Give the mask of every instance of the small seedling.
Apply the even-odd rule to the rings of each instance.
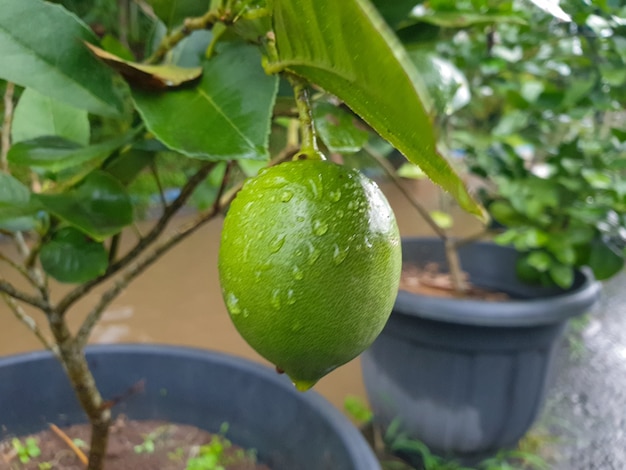
[[[36,440],[33,437],[25,439],[24,443],[17,438],[12,439],[12,445],[21,463],[28,463],[32,459],[39,457],[41,455],[41,451]]]
[[[209,443],[200,447],[197,456],[190,458],[187,462],[186,470],[225,470],[225,466],[237,463],[248,462],[254,464],[257,458],[255,449],[247,450],[239,449],[234,452],[227,452],[232,446],[231,441],[224,436],[228,429],[228,423],[222,423],[219,434],[213,435]]]

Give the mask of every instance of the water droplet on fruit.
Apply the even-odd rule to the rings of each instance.
[[[319,198],[320,192],[321,192],[321,188],[318,186],[317,182],[311,179],[309,182],[310,184],[311,190],[315,199]]]
[[[289,289],[287,293],[287,297],[286,301],[288,305],[292,305],[296,303],[295,295],[294,291],[291,289]]]
[[[281,197],[281,201],[284,202],[288,202],[292,199],[293,195],[293,192],[285,190],[285,191],[282,192]]]
[[[357,207],[357,203],[354,201],[350,201],[348,204],[348,208],[349,210],[353,210]]]
[[[300,223],[305,221],[305,218],[302,216],[297,216],[296,219],[297,222],[301,222]]]
[[[241,313],[241,308],[239,305],[239,299],[232,293],[228,293],[226,297],[226,303],[228,310],[229,311],[231,315],[237,315]]]
[[[313,230],[316,235],[321,236],[325,234],[328,230],[328,224],[324,222],[317,220],[313,222]]]
[[[273,307],[277,309],[281,309],[280,291],[279,289],[275,289],[272,293],[272,295],[270,301]]]
[[[308,242],[307,245],[309,249],[309,253],[308,262],[309,265],[313,265],[318,259],[320,255],[319,251],[314,247],[312,243]]]
[[[345,213],[341,210],[337,210],[336,215],[338,219],[339,219],[343,218],[344,214]]]
[[[243,316],[244,318],[248,318],[249,316],[249,310],[247,309],[243,309]]]
[[[285,240],[285,234],[281,234],[281,235],[276,236],[271,242],[269,246],[270,250],[272,253],[276,253],[281,249],[284,244]]]
[[[341,198],[341,191],[338,189],[334,191],[331,191],[329,194],[329,198],[334,202],[338,202]]]
[[[336,265],[338,265],[342,263],[346,258],[348,254],[349,246],[342,250],[338,245],[337,245],[334,246],[333,260]]]
[[[294,265],[292,272],[293,273],[293,277],[297,280],[301,280],[304,278],[304,274],[297,265]]]

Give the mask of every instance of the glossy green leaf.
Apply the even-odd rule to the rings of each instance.
[[[453,171],[446,160],[437,153],[434,129],[424,101],[428,98],[423,83],[398,41],[373,6],[367,0],[273,0],[274,28],[278,56],[267,68],[272,71],[288,70],[318,85],[340,98],[384,138],[391,143],[411,161],[419,165],[432,180],[451,193],[464,208],[479,215],[482,211],[468,193],[462,181]]]
[[[278,81],[277,77],[267,75],[261,66],[259,53],[256,47],[242,44],[224,44],[212,59],[204,62],[204,72],[201,82],[192,89],[186,89],[157,94],[133,89],[132,94],[137,108],[149,130],[168,147],[189,156],[207,160],[230,159],[268,159],[267,148],[271,117]]]
[[[316,102],[313,108],[313,115],[315,126],[319,136],[331,152],[348,153],[354,153],[359,151],[367,142],[370,134],[364,129],[357,127],[358,119],[348,112],[328,102]]]
[[[555,263],[549,267],[549,272],[550,278],[560,287],[564,289],[570,288],[574,280],[574,270],[571,266],[565,265],[559,263]]]
[[[86,43],[86,45],[92,52],[96,56],[103,61],[110,67],[120,73],[130,85],[151,90],[162,90],[168,88],[175,88],[186,85],[197,80],[202,73],[202,67],[180,67],[172,64],[152,65],[148,65],[136,62],[125,60],[91,44]]]
[[[112,72],[92,55],[84,46],[83,41],[96,41],[95,36],[83,22],[60,6],[39,0],[4,0],[2,4],[2,12],[0,21],[0,78],[34,89],[48,96],[93,113],[114,116],[119,114],[122,109],[122,101],[114,86]]]
[[[450,115],[467,105],[470,101],[471,96],[470,91],[469,84],[464,74],[453,64],[449,61],[426,51],[417,49],[409,52],[409,56],[415,65],[422,77],[434,102],[435,108],[439,114]]]
[[[130,198],[121,183],[105,172],[95,171],[87,177],[78,188],[61,194],[39,194],[33,195],[48,211],[96,240],[102,240],[119,232],[124,227],[132,223],[133,219],[133,211]]]
[[[608,279],[620,271],[624,266],[624,258],[614,251],[602,241],[597,239],[592,242],[589,257],[588,264],[597,279],[600,280]]]
[[[538,271],[543,272],[549,270],[554,263],[552,257],[547,253],[543,251],[532,251],[528,256],[527,260],[528,264]]]
[[[23,91],[15,110],[12,128],[12,142],[15,143],[43,136],[58,136],[83,145],[88,145],[90,136],[90,128],[87,111],[70,106],[62,102],[44,95],[33,89],[29,88]]]
[[[0,172],[0,228],[11,231],[28,230],[36,227],[39,224],[34,216],[39,206],[31,200],[29,189],[23,184],[12,176],[6,173]]]
[[[103,169],[127,187],[143,170],[155,161],[156,154],[155,152],[143,150],[139,148],[131,148],[130,150],[121,154],[113,161]]]
[[[151,5],[155,13],[169,28],[181,24],[185,18],[200,16],[208,11],[211,1],[209,0],[147,0],[147,3]]]
[[[108,257],[107,252],[103,244],[90,239],[81,232],[71,227],[67,227],[57,232],[52,239],[43,245],[40,252],[40,261],[44,271],[57,280],[66,283],[82,283],[94,279],[106,271],[108,264]]]
[[[427,178],[426,174],[422,171],[420,167],[414,164],[409,162],[405,162],[398,168],[396,172],[399,177],[403,178],[414,179],[418,180]]]
[[[128,142],[130,136],[127,135],[85,147],[60,137],[52,136],[46,136],[18,143],[12,146],[8,154],[9,162],[15,165],[22,165],[45,170],[52,172],[57,172],[95,160],[99,162],[108,157],[112,152]]]

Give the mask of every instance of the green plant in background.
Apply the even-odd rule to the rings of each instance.
[[[6,0],[0,18],[0,55],[11,59],[0,61],[0,91],[4,94],[0,171],[0,234],[12,243],[17,253],[0,251],[0,260],[26,281],[24,288],[0,277],[0,295],[11,311],[61,362],[92,427],[88,470],[102,470],[112,412],[96,386],[83,350],[107,306],[137,277],[165,253],[227,208],[246,176],[298,155],[305,141],[334,155],[359,152],[370,139],[395,147],[458,200],[460,205],[477,215],[481,211],[457,175],[438,153],[423,82],[400,44],[368,0],[213,0],[205,2],[141,2]],[[76,329],[71,327],[67,319],[87,294],[96,291],[97,298]],[[163,236],[179,209],[193,201],[199,210],[185,223]],[[145,230],[137,227],[146,208],[156,201],[158,212]],[[53,295],[50,279],[72,285],[60,296]],[[296,97],[289,81],[296,77],[301,89]],[[25,305],[36,309],[37,315],[24,309]]]
[[[625,7],[618,1],[588,2],[562,1],[548,8],[543,2],[513,0],[498,2],[483,0],[415,2],[409,0],[389,3],[382,0],[376,2],[388,21],[395,29],[426,82],[436,105],[441,140],[453,158],[484,180],[482,196],[491,217],[506,229],[495,241],[512,245],[524,254],[519,264],[519,273],[525,280],[570,287],[576,267],[589,266],[599,280],[609,278],[623,267],[626,242],[624,156],[626,152],[626,131],[624,112],[626,77]]]

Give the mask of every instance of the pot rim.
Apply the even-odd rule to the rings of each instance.
[[[470,299],[456,299],[430,296],[399,290],[392,313],[401,315],[464,325],[499,327],[508,327],[512,326],[529,327],[558,323],[583,313],[598,300],[601,290],[601,283],[596,281],[589,269],[579,269],[578,276],[583,280],[579,284],[563,291],[547,296],[538,292],[535,298],[505,300],[505,301],[489,301]],[[483,241],[464,246],[462,250],[466,251],[478,248],[483,250],[492,248],[517,253],[514,248]],[[437,242],[442,243],[440,239],[421,237],[402,237],[403,248],[408,244],[432,243]]]

